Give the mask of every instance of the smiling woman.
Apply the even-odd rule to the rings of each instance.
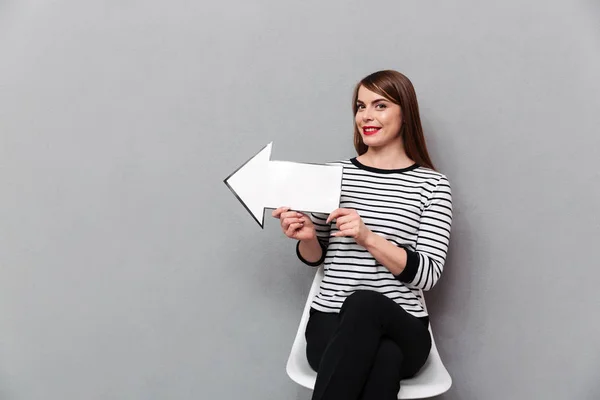
[[[286,236],[297,240],[297,255],[306,265],[317,266],[324,263],[324,276],[318,293],[313,300],[306,329],[307,361],[317,373],[313,399],[372,399],[389,400],[396,399],[402,379],[414,376],[427,360],[432,344],[428,329],[429,319],[421,294],[435,285],[442,274],[449,243],[452,218],[452,201],[450,185],[445,175],[434,170],[425,145],[415,91],[409,79],[399,72],[387,70],[369,75],[356,85],[353,98],[354,125],[354,141],[358,157],[332,163],[343,167],[340,207],[328,215],[314,213],[306,215],[282,206],[273,212],[273,216],[280,219],[282,229]]]
[[[377,93],[370,90],[361,85],[357,94],[355,119],[359,139],[367,150],[370,147],[374,149],[380,148],[395,142],[397,146],[402,146],[402,138],[400,134],[402,123],[402,112],[400,106],[387,100]]]
[[[396,71],[387,70],[378,72],[366,77],[356,85],[353,97],[353,110],[355,117],[354,142],[357,153],[361,156],[369,150],[373,153],[389,144],[397,148],[403,148],[407,158],[425,167],[435,170],[429,156],[422,128],[416,93],[410,80],[404,75]],[[364,128],[383,128],[384,123],[387,133],[383,138],[371,138],[373,131]]]

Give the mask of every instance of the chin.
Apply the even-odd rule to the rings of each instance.
[[[370,147],[377,147],[381,145],[381,141],[376,138],[372,137],[368,137],[363,136],[363,140],[364,144]]]

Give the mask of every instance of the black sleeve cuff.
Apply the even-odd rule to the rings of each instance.
[[[297,256],[303,263],[314,267],[318,266],[322,264],[325,258],[326,250],[321,242],[319,240],[319,244],[322,250],[322,254],[320,259],[318,261],[314,262],[310,262],[304,259],[301,254],[299,250],[300,241],[298,241],[296,247],[296,252]]]
[[[407,252],[407,262],[405,267],[403,271],[399,274],[395,276],[399,281],[403,282],[408,283],[412,282],[416,275],[418,271],[419,261],[419,254],[405,247],[401,247]]]

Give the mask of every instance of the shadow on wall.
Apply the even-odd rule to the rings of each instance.
[[[474,238],[472,234],[474,226],[479,226],[477,214],[470,211],[471,207],[467,206],[463,208],[459,206],[463,202],[455,200],[463,198],[458,187],[454,183],[453,188],[454,211],[451,242],[442,278],[431,291],[425,292],[425,296],[432,323],[432,330],[437,343],[441,358],[453,379],[453,384],[450,392],[461,386],[460,377],[460,367],[468,362],[469,353],[476,350],[482,343],[464,343],[462,338],[466,337],[468,329],[472,329],[475,325],[472,320],[478,319],[484,310],[477,309],[476,300],[484,288],[472,286],[472,282],[477,282],[473,275],[478,275],[477,267],[473,252],[476,245],[478,255],[489,254],[490,247],[485,238],[480,237]]]

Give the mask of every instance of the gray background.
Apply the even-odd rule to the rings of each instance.
[[[294,243],[284,237],[271,217],[262,231],[221,180],[270,141],[274,141],[273,159],[320,163],[353,156],[351,89],[360,78],[379,69],[396,68],[409,76],[417,89],[426,135],[435,164],[452,181],[455,211],[451,250],[444,277],[427,297],[439,350],[455,384],[442,399],[600,399],[600,325],[595,318],[600,303],[597,243],[600,232],[600,173],[598,158],[600,112],[600,3],[507,0],[502,2],[314,1],[293,2],[232,0],[218,2],[137,0],[96,2],[3,0],[0,9],[0,399],[309,399],[310,393],[287,378],[285,365],[314,271],[294,258]]]

